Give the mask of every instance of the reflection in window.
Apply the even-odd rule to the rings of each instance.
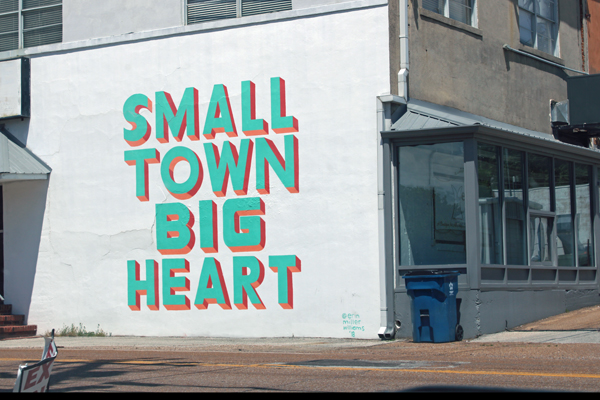
[[[536,210],[551,211],[550,185],[551,167],[551,158],[533,154],[529,154],[528,159],[528,181],[529,185],[528,194],[529,208],[532,210]]]
[[[558,31],[557,26],[557,5],[555,1],[551,0],[518,0],[519,11],[519,22],[520,40],[522,44],[538,49],[547,53],[555,55],[557,46],[556,40]]]
[[[473,17],[475,0],[422,0],[422,7],[426,9],[442,15],[451,19],[459,21],[468,25],[473,25]]]
[[[594,266],[594,260],[593,242],[591,216],[591,206],[590,202],[591,192],[590,190],[591,176],[590,166],[578,164],[575,164],[576,203],[576,222],[577,242],[578,266]]]
[[[556,227],[557,231],[556,244],[556,248],[558,260],[558,266],[575,266],[574,251],[574,236],[572,212],[571,191],[571,163],[563,160],[555,160],[555,193],[556,215]]]
[[[399,148],[399,209],[400,231],[400,265],[421,265],[462,264],[466,263],[465,237],[464,164],[464,151],[462,143],[441,143],[429,145],[423,145]]]
[[[481,262],[485,264],[502,264],[502,228],[501,211],[499,195],[499,164],[498,149],[496,146],[478,143],[478,175],[479,197],[480,226],[481,242]]]
[[[527,265],[526,248],[526,214],[523,202],[524,198],[523,181],[523,163],[524,153],[519,151],[508,149],[504,149],[503,155],[504,161],[503,165],[504,181],[505,217],[506,237],[507,259],[507,264],[518,265]]]
[[[530,215],[530,259],[532,263],[552,263],[551,244],[551,239],[553,218],[536,215]]]

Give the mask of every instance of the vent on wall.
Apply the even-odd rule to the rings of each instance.
[[[0,51],[5,51],[48,44],[57,43],[62,42],[62,0],[2,0],[0,3]]]
[[[187,23],[192,24],[216,20],[234,18],[281,11],[292,10],[292,0],[187,0]]]
[[[569,102],[570,101],[566,100],[561,102],[551,101],[551,120],[552,124],[557,125],[569,125]]]

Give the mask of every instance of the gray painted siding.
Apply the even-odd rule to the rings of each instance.
[[[576,309],[598,304],[598,290],[575,290],[571,291],[559,290],[527,291],[492,291],[470,290],[461,288],[457,295],[459,310],[459,324],[464,328],[464,339],[471,339],[481,335],[499,332],[541,319]],[[395,300],[395,319],[400,322],[400,328],[396,334],[396,338],[412,338],[411,308],[410,297],[406,292],[396,293]]]

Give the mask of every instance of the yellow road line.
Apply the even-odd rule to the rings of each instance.
[[[213,363],[191,362],[170,362],[135,360],[126,360],[120,361],[110,360],[110,364],[151,365],[191,366],[212,367],[243,368],[281,368],[304,369],[313,369],[317,368],[334,370],[392,372],[409,372],[422,373],[445,374],[480,375],[528,376],[547,377],[582,378],[600,379],[600,374],[555,373],[532,372],[520,371],[491,371],[469,370],[431,369],[415,369],[359,367],[313,366],[292,365],[280,364],[229,364]],[[57,363],[102,363],[104,360],[89,360],[68,359],[64,360],[56,360]],[[32,363],[38,362],[34,360],[24,361],[22,359],[4,358],[0,358],[0,361],[16,361]]]
[[[349,367],[324,367],[302,366],[278,365],[272,364],[268,366],[274,367],[297,368],[302,368],[306,369],[315,368],[325,368],[339,370],[359,370],[382,371],[407,372],[432,373],[445,374],[485,375],[499,375],[522,376],[558,377],[590,378],[600,379],[600,374],[578,374],[556,373],[538,373],[530,372],[512,371],[508,372],[496,371],[461,370],[412,369],[388,368]]]

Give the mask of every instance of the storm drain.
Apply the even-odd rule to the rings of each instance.
[[[386,361],[358,360],[350,360],[339,359],[335,360],[314,360],[286,363],[284,365],[294,366],[334,368],[364,368],[387,369],[409,369],[432,368],[452,368],[465,363],[455,362],[443,362],[421,361],[406,360]]]

